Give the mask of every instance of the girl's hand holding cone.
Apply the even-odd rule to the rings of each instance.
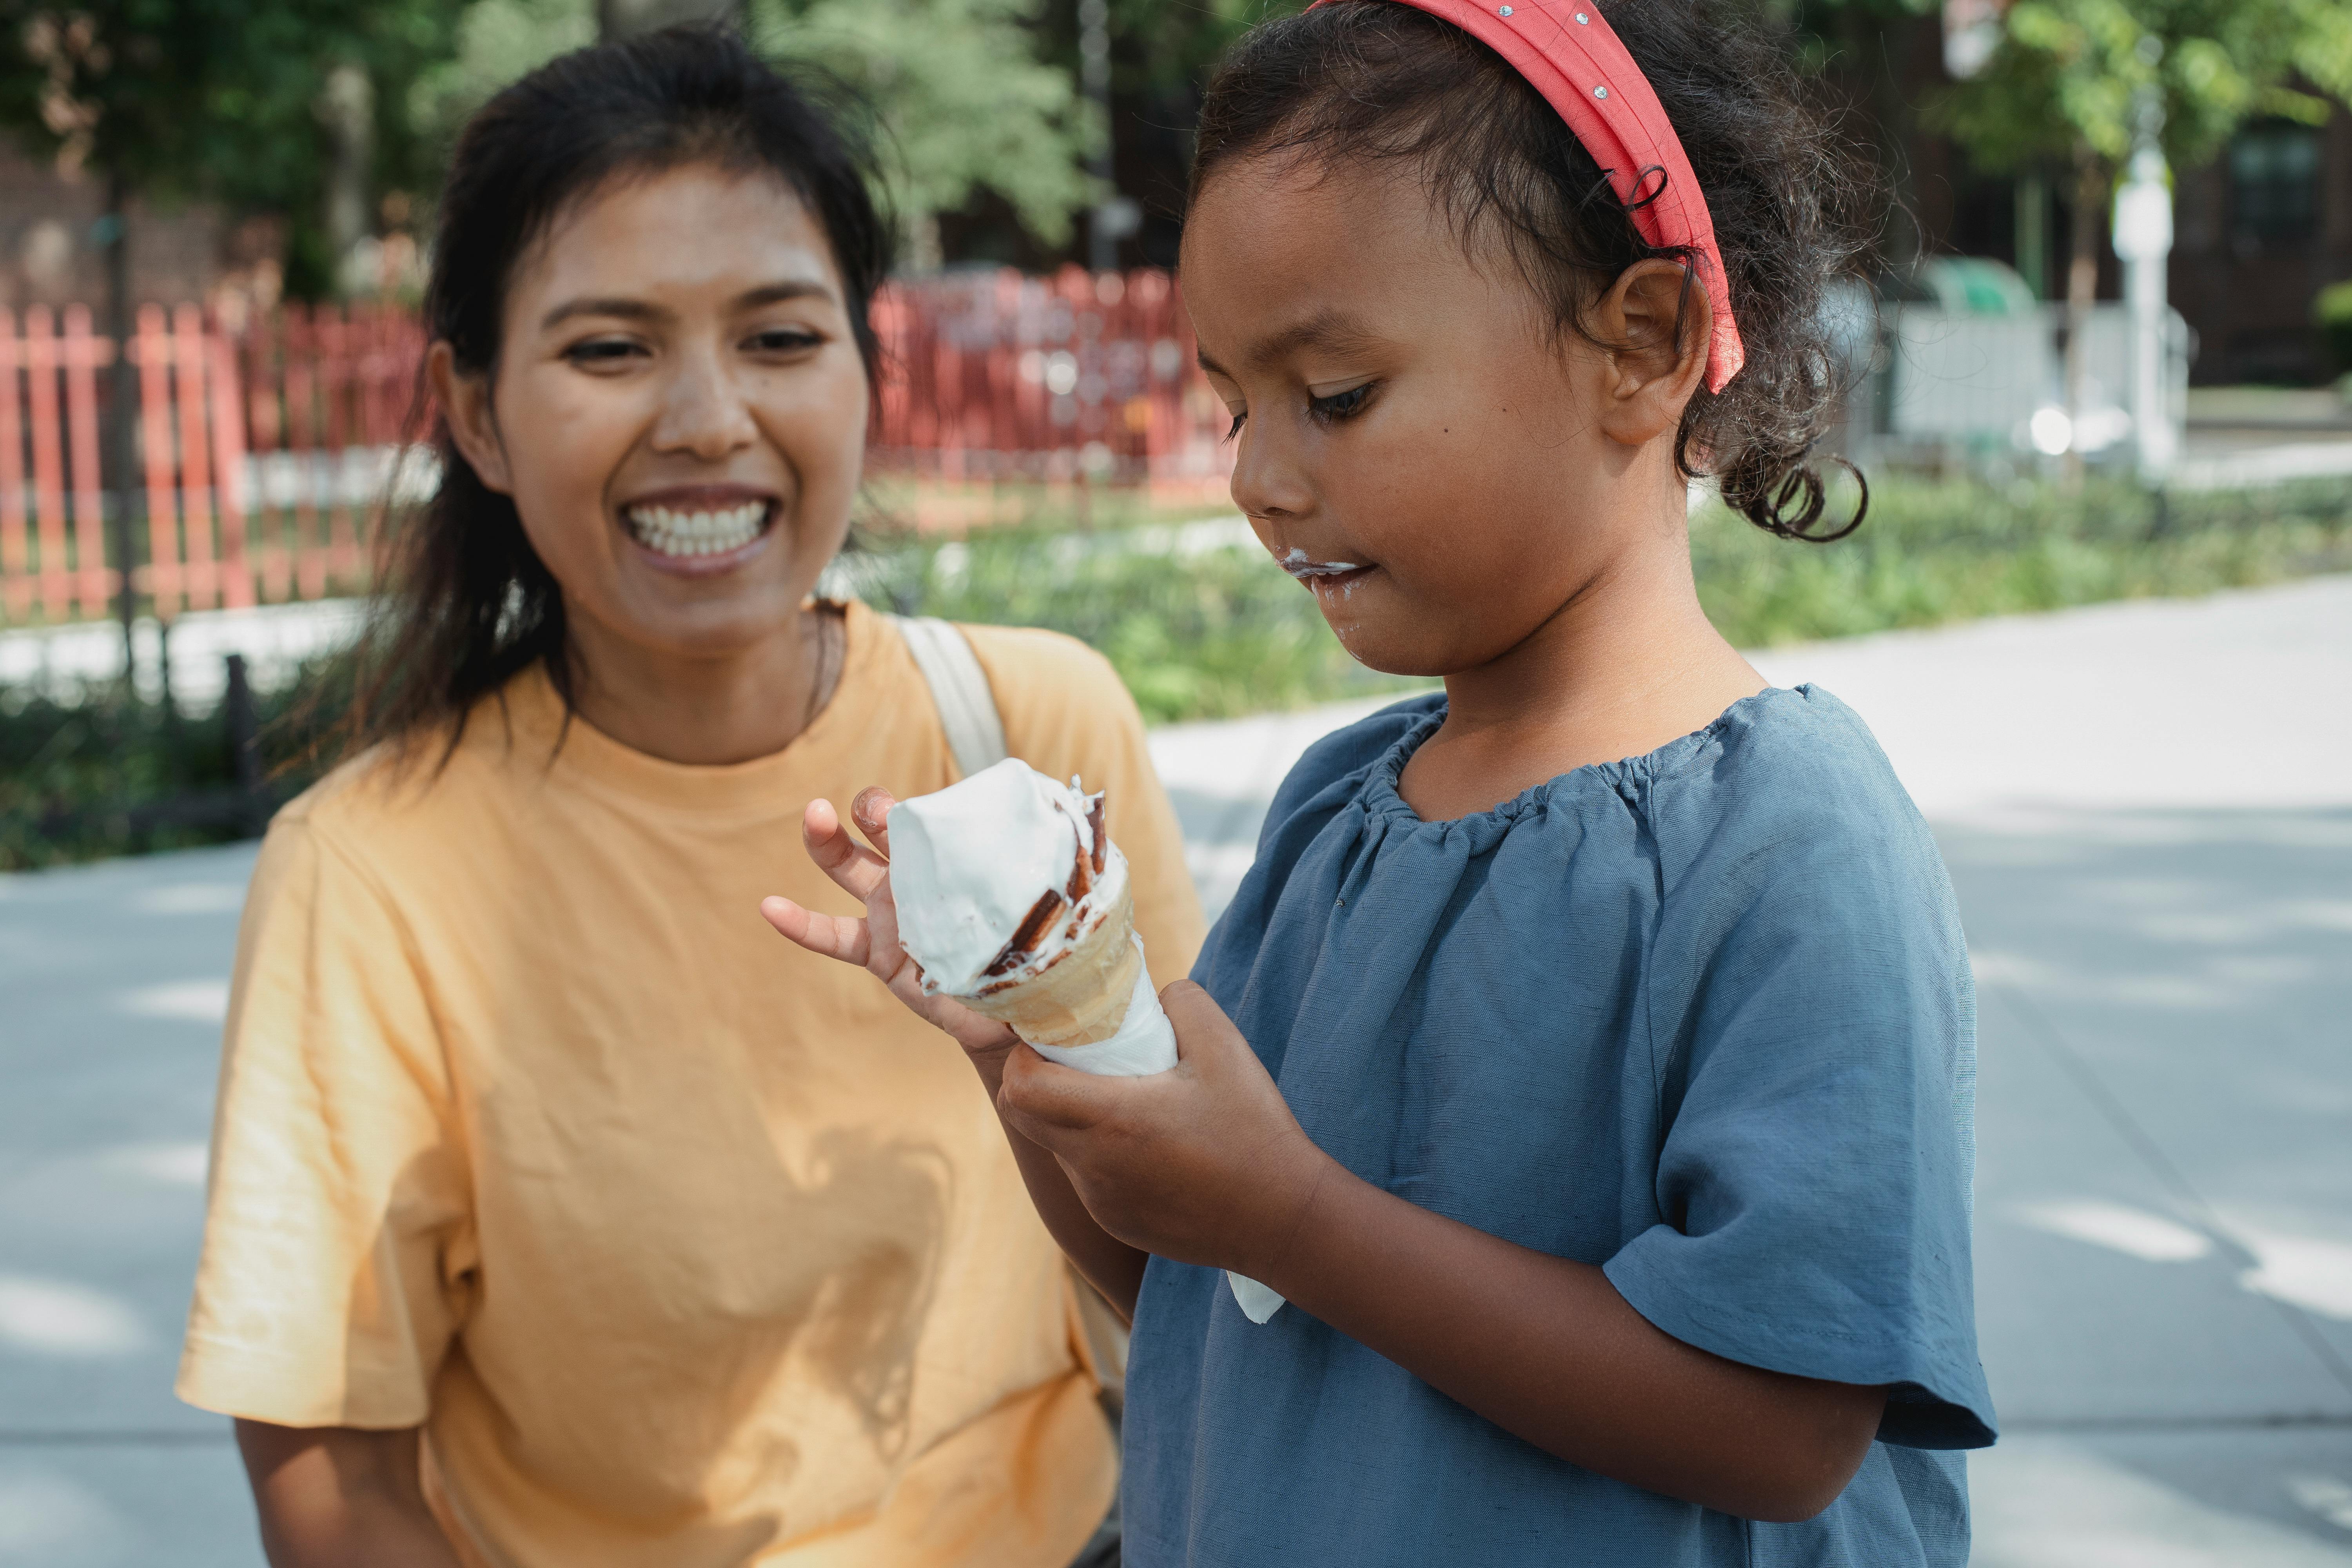
[[[1010,1054],[997,1101],[1006,1123],[1055,1156],[1088,1212],[1105,1230],[1129,1246],[1178,1261],[1223,1268],[1263,1280],[1280,1273],[1282,1258],[1333,1163],[1307,1138],[1253,1049],[1206,991],[1191,981],[1177,981],[1159,994],[1178,1038],[1179,1066],[1147,1079],[1097,1076],[1055,1063],[1024,1047]]]

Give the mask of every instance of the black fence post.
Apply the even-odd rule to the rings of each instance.
[[[257,834],[266,826],[269,813],[259,752],[257,714],[244,656],[232,653],[226,657],[226,685],[222,707],[226,735],[241,804],[241,822],[247,834]]]

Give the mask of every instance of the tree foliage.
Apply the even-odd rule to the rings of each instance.
[[[215,197],[242,206],[299,211],[314,203],[325,164],[317,106],[329,72],[340,64],[362,66],[377,85],[378,145],[383,158],[404,162],[414,146],[399,89],[448,50],[460,0],[0,0],[0,129],[69,173],[86,167],[150,197]]]
[[[1003,197],[1034,236],[1052,246],[1068,238],[1073,215],[1096,198],[1084,162],[1101,129],[1069,72],[1041,57],[1039,0],[752,0],[746,18],[755,44],[772,58],[815,63],[861,90],[880,114],[895,205],[903,220],[918,228],[931,216],[961,209],[983,189]]]
[[[2007,11],[2003,41],[1979,77],[1951,90],[1933,115],[1988,170],[2089,158],[2112,170],[2134,146],[2140,94],[2153,90],[2165,110],[2165,151],[2179,165],[2194,165],[2211,158],[2249,119],[2280,116],[2316,125],[2328,117],[2328,103],[2306,88],[2352,99],[2352,8],[2340,0],[2019,0]]]
[[[459,18],[450,56],[419,75],[407,94],[408,121],[436,163],[443,161],[467,119],[507,85],[558,56],[598,40],[595,0],[472,0]]]

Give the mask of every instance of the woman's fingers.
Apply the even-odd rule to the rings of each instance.
[[[812,952],[865,968],[871,952],[868,925],[865,920],[838,917],[814,911],[784,897],[772,896],[761,900],[761,914],[779,933]]]
[[[803,814],[803,843],[810,857],[840,888],[863,902],[868,901],[878,886],[887,886],[887,861],[855,842],[844,828],[830,801],[819,798],[810,802]]]
[[[890,808],[898,803],[887,791],[879,786],[868,786],[859,792],[853,800],[851,809],[852,819],[880,856],[887,859],[889,854],[887,819]]]

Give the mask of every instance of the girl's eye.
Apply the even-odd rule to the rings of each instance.
[[[1246,410],[1234,415],[1233,422],[1224,438],[1228,443],[1236,440],[1246,421],[1247,416]]]
[[[1348,418],[1360,412],[1369,399],[1376,384],[1368,382],[1352,388],[1325,396],[1309,396],[1308,402],[1310,413],[1317,418],[1335,422]]]

